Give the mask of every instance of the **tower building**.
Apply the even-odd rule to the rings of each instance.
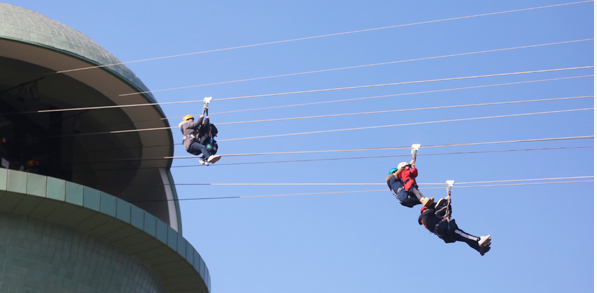
[[[0,262],[0,292],[210,292],[210,276],[204,261],[192,245],[182,237],[182,226],[176,191],[170,170],[174,148],[170,126],[160,106],[110,107],[127,104],[151,104],[157,102],[140,79],[114,56],[81,32],[33,11],[7,4],[0,4]],[[146,92],[122,98],[120,93]],[[159,127],[163,130],[139,131],[134,130]]]

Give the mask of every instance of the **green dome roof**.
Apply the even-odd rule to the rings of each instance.
[[[20,7],[4,3],[0,3],[0,38],[9,39],[44,47],[83,59],[95,65],[104,65],[118,63],[122,62],[90,38],[80,32],[57,21],[51,19],[39,13]],[[104,68],[116,74],[140,91],[147,91],[149,90],[143,83],[129,68],[122,64],[110,66]],[[155,98],[149,92],[146,96],[155,102]]]

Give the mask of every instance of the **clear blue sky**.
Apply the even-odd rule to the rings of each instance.
[[[213,293],[252,292],[408,292],[426,290],[452,292],[592,292],[594,279],[594,183],[576,183],[453,189],[454,217],[464,231],[477,235],[492,234],[492,250],[483,257],[463,243],[446,244],[417,224],[418,208],[406,209],[388,192],[191,201],[181,202],[184,236],[199,250],[211,272]],[[121,60],[126,61],[394,25],[562,3],[554,0],[502,1],[70,1],[6,1],[33,10],[85,33]],[[132,64],[128,65],[151,90],[291,73],[538,44],[593,38],[594,3],[573,5],[374,31]],[[217,98],[467,76],[593,65],[593,41],[574,43],[245,82],[155,93],[159,102]],[[575,112],[385,128],[223,142],[219,143],[221,154],[365,148],[497,141],[593,135],[594,111]],[[594,145],[590,139],[584,140],[420,149],[418,163],[420,183],[462,182],[594,175],[593,148],[427,156],[435,153],[582,146]],[[382,183],[388,171],[404,157],[264,164],[229,165],[225,163],[377,156],[408,155],[408,150],[224,158],[215,165],[171,169],[176,183]],[[593,77],[554,81],[229,114],[211,115],[213,123],[493,102],[593,95]],[[300,132],[593,107],[593,99],[574,100],[285,121],[220,126],[220,139]],[[593,69],[520,75],[214,102],[210,109],[212,113],[283,105],[593,74]],[[179,198],[260,195],[384,189],[384,186],[178,186]],[[200,104],[163,106],[167,117],[200,113]],[[429,196],[444,197],[444,189],[422,191]],[[174,166],[197,164],[196,160],[175,160]],[[174,155],[187,155],[180,145]],[[175,143],[181,142],[181,135],[174,130]]]

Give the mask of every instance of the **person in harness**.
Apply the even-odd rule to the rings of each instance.
[[[386,182],[389,188],[400,202],[404,206],[411,208],[418,204],[422,204],[425,206],[432,206],[434,202],[434,197],[429,198],[425,197],[418,189],[415,179],[418,175],[418,170],[415,168],[416,154],[421,145],[419,144],[413,144],[411,152],[413,158],[410,163],[403,162],[399,163],[397,167],[390,170],[389,175],[386,179]]]
[[[210,163],[214,163],[220,159],[220,156],[216,156],[218,148],[217,141],[213,138],[217,136],[218,131],[215,125],[210,122],[208,114],[208,110],[206,107],[205,112],[206,117],[199,129],[197,137],[199,138],[200,144],[206,147],[210,154],[210,157],[214,157]]]
[[[411,208],[416,205],[421,204],[425,206],[431,206],[434,202],[434,198],[428,198],[424,197],[421,193],[416,194],[412,192],[407,191],[403,182],[399,176],[399,168],[392,168],[389,172],[389,174],[386,178],[387,185],[394,195],[399,201],[402,205]]]
[[[448,195],[439,207],[427,207],[425,206],[421,208],[421,213],[418,219],[418,223],[447,243],[453,243],[457,241],[464,242],[468,244],[472,248],[479,252],[482,256],[490,250],[491,239],[490,235],[480,237],[469,234],[461,230],[457,225],[454,219],[450,219],[449,216],[451,210],[450,201],[450,195]]]
[[[183,135],[183,144],[188,153],[195,155],[199,155],[199,162],[207,166],[211,163],[217,162],[222,157],[214,154],[217,152],[217,145],[213,139],[211,128],[212,124],[210,124],[208,115],[204,118],[204,114],[201,114],[198,120],[195,123],[193,115],[187,115],[183,117],[183,121],[178,125]],[[206,109],[203,113],[207,114]]]

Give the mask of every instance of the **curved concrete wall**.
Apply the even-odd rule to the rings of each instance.
[[[156,277],[163,283],[168,292],[182,292],[209,293],[211,289],[211,281],[209,271],[203,259],[190,243],[172,228],[149,213],[125,201],[94,189],[60,179],[29,173],[0,168],[0,211],[11,216],[19,217],[19,228],[26,227],[31,223],[40,223],[38,227],[59,227],[68,233],[83,233],[91,243],[101,243],[121,255],[127,255],[126,259],[135,259],[148,270],[154,272]],[[118,264],[111,261],[103,252],[86,263],[85,268],[106,262],[107,267],[117,268]],[[30,240],[38,238],[43,231],[33,233],[21,229],[16,232],[18,236]],[[36,270],[38,263],[25,261],[20,263],[22,270]],[[64,245],[64,254],[78,253],[78,247],[71,245]],[[15,284],[25,284],[28,277],[22,274],[17,274]],[[70,264],[62,262],[55,267],[61,270],[71,270]],[[50,251],[50,255],[39,255],[33,259],[44,259],[56,256]],[[37,242],[33,240],[23,247],[23,254],[29,249],[36,248],[26,246]],[[0,242],[4,233],[2,220],[0,216]],[[0,274],[0,292],[6,292],[1,290],[3,276]],[[5,231],[14,234],[14,228],[10,228]],[[0,243],[0,254],[6,253]],[[76,292],[94,292],[92,291],[80,290]],[[78,271],[85,267],[74,267]],[[21,289],[15,292],[29,292]],[[147,292],[145,291],[128,291],[132,292]],[[5,271],[5,276],[11,271]],[[109,290],[102,292],[113,292]]]
[[[43,102],[57,108],[65,108],[133,104],[156,103],[155,98],[139,78],[125,65],[109,52],[84,34],[68,26],[34,11],[0,2],[0,56],[12,61],[25,63],[29,67],[17,67],[13,73],[4,68],[0,68],[7,76],[19,76],[44,77],[38,83],[39,97],[44,97]],[[113,157],[140,158],[134,168],[130,168],[122,178],[130,178],[127,182],[118,182],[125,187],[121,192],[108,189],[108,192],[132,202],[141,194],[147,194],[144,189],[148,182],[161,175],[159,168],[164,168],[168,174],[173,159],[149,160],[145,158],[172,157],[174,150],[169,123],[159,105],[144,107],[126,107],[117,110],[119,115],[105,114],[113,110],[103,110],[91,111],[83,115],[91,124],[98,122],[96,127],[87,126],[89,132],[103,132],[115,130],[127,130],[163,127],[163,130],[127,133],[128,139],[117,139],[118,147],[113,143],[111,148],[127,148],[134,150],[134,155],[128,150],[123,150]],[[147,210],[169,224],[173,229],[182,232],[179,204],[158,206],[158,204],[140,203],[140,207]],[[103,152],[107,143],[94,143],[91,136],[81,137],[76,140],[86,142],[79,149],[84,153],[93,148]],[[82,176],[84,181],[77,182],[100,189],[107,190],[92,182],[98,177],[107,178],[105,170],[99,170],[97,176]],[[109,65],[98,69],[77,71],[60,74],[48,74],[64,70]],[[2,91],[11,88],[32,79],[14,80],[2,85]],[[118,95],[133,92],[146,92],[126,99],[118,98]],[[169,191],[151,192],[152,196],[164,199]],[[174,189],[174,183],[169,175],[165,177],[169,180],[170,189]],[[122,120],[126,128],[112,122]],[[41,72],[29,72],[25,68],[34,68]],[[111,166],[116,171],[123,172],[122,168]],[[68,95],[56,88],[68,90]],[[115,182],[106,182],[113,186]],[[115,120],[105,121],[109,118]]]
[[[157,275],[147,266],[137,259],[114,246],[106,243],[90,235],[55,224],[24,216],[5,213],[0,213],[0,263],[4,264],[0,268],[0,292],[73,293],[83,292],[94,293],[112,292],[110,293],[151,292],[160,293],[168,291]]]

